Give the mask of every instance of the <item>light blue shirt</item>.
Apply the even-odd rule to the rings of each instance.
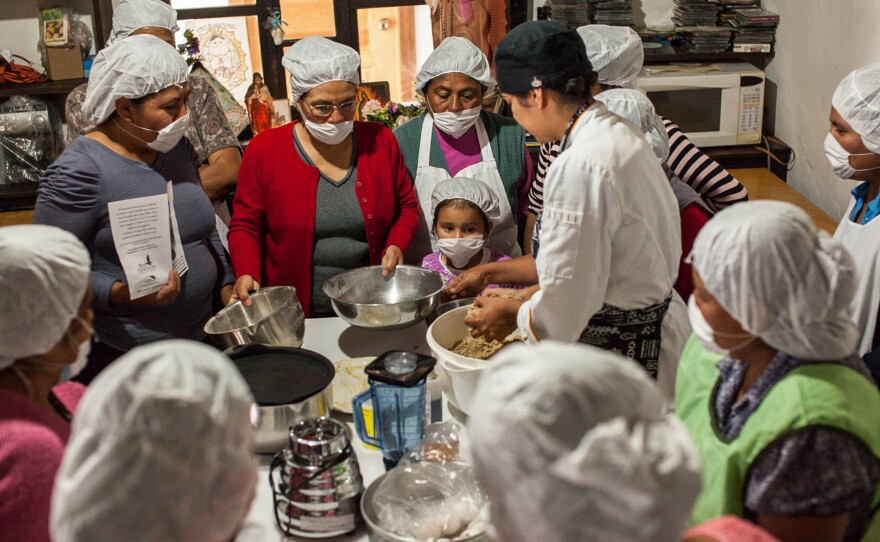
[[[858,215],[865,204],[865,200],[868,188],[868,182],[863,182],[854,188],[851,192],[855,200],[855,204],[849,220],[855,222]],[[866,224],[872,220],[880,214],[880,195],[867,203],[867,207],[862,218],[858,223],[862,225]]]

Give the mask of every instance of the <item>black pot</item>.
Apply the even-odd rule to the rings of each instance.
[[[236,346],[225,352],[234,362],[251,389],[259,411],[259,418],[256,424],[255,447],[257,453],[274,453],[284,448],[288,441],[290,427],[306,419],[330,415],[332,404],[332,381],[335,375],[335,368],[327,358],[315,352],[298,348],[252,344]]]

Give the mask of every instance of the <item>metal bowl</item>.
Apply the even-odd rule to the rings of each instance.
[[[442,315],[455,309],[462,307],[468,307],[473,304],[476,298],[474,297],[469,297],[467,298],[463,298],[442,303],[438,306],[437,310],[426,318],[426,322],[429,326]]]
[[[327,280],[323,286],[323,291],[329,297],[335,313],[353,326],[369,329],[386,330],[405,328],[425,319],[438,307],[444,284],[439,273],[414,266],[399,265],[390,277],[382,277],[382,266],[370,266],[341,273]]]
[[[295,288],[288,286],[265,287],[251,294],[252,303],[249,307],[238,301],[224,308],[207,322],[204,329],[216,345],[223,349],[244,344],[264,344],[274,346],[300,347],[303,342],[305,326],[305,317],[297,297]]]
[[[361,500],[361,512],[364,520],[367,526],[369,542],[422,542],[415,538],[408,537],[399,535],[384,528],[380,525],[378,515],[374,505],[375,494],[377,490],[388,475],[388,473],[385,473],[371,483],[364,493]],[[489,537],[487,533],[481,533],[471,537],[461,540],[461,542],[489,542]]]

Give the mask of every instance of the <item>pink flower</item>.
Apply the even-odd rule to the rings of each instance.
[[[395,127],[397,127],[401,126],[405,124],[411,120],[411,118],[404,115],[401,115],[396,119],[395,123]]]
[[[368,101],[363,105],[362,112],[365,115],[372,114],[378,112],[382,107],[378,100],[373,99]]]

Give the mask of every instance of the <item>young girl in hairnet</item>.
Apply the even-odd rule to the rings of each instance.
[[[440,273],[445,284],[463,271],[484,263],[509,260],[510,256],[485,246],[493,228],[500,219],[500,209],[497,203],[498,195],[483,182],[462,177],[457,177],[439,182],[432,193],[431,204],[433,220],[431,229],[436,236],[439,250],[423,257],[422,267]]]

